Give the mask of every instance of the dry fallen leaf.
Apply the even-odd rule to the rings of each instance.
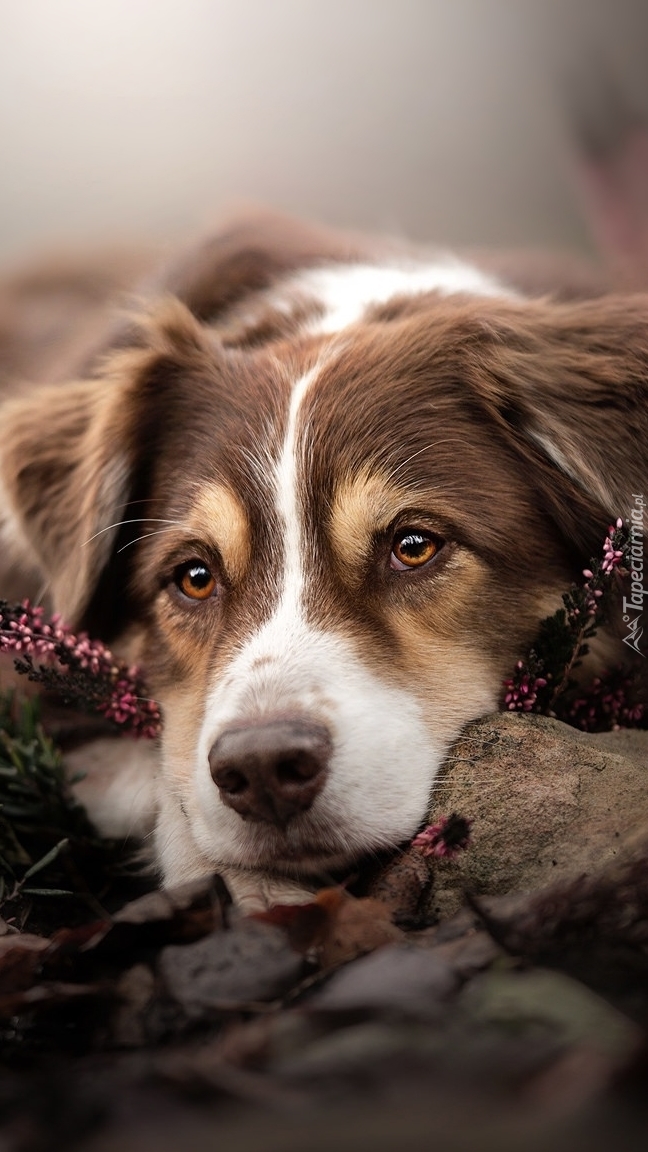
[[[339,889],[326,889],[319,893],[315,901],[325,908],[330,919],[320,947],[319,958],[323,968],[334,967],[389,943],[404,939],[404,932],[393,924],[389,906],[374,898],[355,898]]]
[[[0,938],[0,995],[4,997],[17,992],[22,992],[31,987],[43,953],[50,946],[47,938],[29,934],[4,936]]]
[[[335,967],[385,944],[404,938],[404,934],[392,921],[392,909],[388,904],[378,899],[353,897],[340,886],[320,890],[311,903],[303,905],[278,905],[266,912],[253,914],[252,919],[280,927],[285,931],[292,946],[301,953],[314,953],[323,968]]]

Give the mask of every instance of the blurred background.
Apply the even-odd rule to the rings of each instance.
[[[47,245],[168,237],[196,231],[225,205],[249,198],[327,221],[454,243],[588,245],[588,236],[571,173],[572,145],[564,95],[573,81],[601,63],[622,87],[630,106],[648,116],[648,0],[19,0],[0,0],[0,263],[6,265]]]

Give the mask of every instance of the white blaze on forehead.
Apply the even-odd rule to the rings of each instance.
[[[515,296],[513,292],[475,267],[449,255],[432,264],[384,265],[360,264],[322,266],[306,270],[282,285],[274,295],[274,304],[282,311],[291,311],[296,299],[313,299],[323,311],[320,316],[306,323],[310,334],[332,334],[362,320],[369,308],[384,304],[399,296],[413,296],[435,291],[443,295],[464,293],[486,297]]]
[[[302,562],[303,554],[303,509],[298,498],[298,459],[299,439],[298,434],[299,414],[305,396],[318,370],[314,368],[295,383],[291,394],[285,434],[282,450],[275,469],[276,495],[276,505],[280,518],[283,522],[284,560],[282,594],[277,614],[289,615],[299,613],[304,577]]]
[[[280,676],[289,678],[296,652],[308,644],[308,629],[303,617],[302,596],[305,579],[303,560],[305,548],[303,518],[304,508],[299,496],[300,414],[303,401],[321,366],[317,365],[296,381],[291,392],[282,447],[274,465],[275,505],[279,516],[281,534],[278,544],[282,552],[278,603],[268,618],[240,649],[226,673],[220,674],[211,700],[219,703],[213,715],[208,705],[206,721],[208,728],[224,704],[228,720],[235,718],[241,707],[243,716],[264,715],[282,707],[282,699],[276,699],[255,676],[254,669],[257,660],[269,661],[274,668],[284,669]],[[242,706],[237,695],[241,682],[249,682],[252,697]],[[294,705],[299,693],[293,693],[291,700]]]

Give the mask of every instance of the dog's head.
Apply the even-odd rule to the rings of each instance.
[[[329,264],[247,284],[201,318],[176,298],[161,301],[129,334],[128,346],[109,355],[96,377],[9,403],[3,418],[2,468],[7,496],[6,539],[48,577],[54,606],[70,620],[116,643],[129,636],[165,713],[158,844],[161,866],[170,882],[225,864],[302,872],[329,869],[412,836],[425,815],[435,774],[451,741],[466,721],[497,706],[502,681],[565,585],[598,546],[610,516],[623,515],[646,477],[648,300],[628,297],[562,304],[516,298],[470,268],[450,262],[432,265]]]

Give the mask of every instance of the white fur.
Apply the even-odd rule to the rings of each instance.
[[[608,508],[610,515],[615,515],[616,502],[610,490],[603,483],[595,468],[591,467],[583,457],[576,458],[577,467],[573,466],[559,446],[547,435],[535,429],[529,428],[529,435],[555,465],[580,487],[590,494],[595,496],[603,506]]]
[[[346,639],[313,629],[303,621],[287,617],[282,605],[246,646],[210,693],[196,750],[193,803],[188,803],[191,831],[203,857],[215,866],[222,864],[291,869],[291,854],[296,872],[336,866],[365,851],[390,846],[413,834],[420,822],[445,748],[432,737],[418,704],[411,694],[383,682],[363,665]],[[208,754],[219,734],[231,724],[264,718],[294,712],[329,727],[334,741],[327,782],[310,810],[292,821],[285,833],[279,834],[276,829],[244,821],[222,803],[209,771]],[[167,878],[176,876],[175,851],[170,851],[163,862]]]
[[[304,551],[301,510],[298,499],[298,452],[299,448],[297,430],[300,409],[304,398],[317,373],[317,369],[313,369],[298,381],[293,388],[291,395],[284,441],[280,457],[275,470],[276,500],[277,510],[284,526],[284,566],[282,598],[276,614],[288,621],[301,616],[301,598],[304,581],[304,573],[302,562]]]
[[[580,484],[579,479],[560,448],[545,434],[531,427],[529,430],[529,435],[542,450],[551,461],[557,465],[559,469],[567,475],[573,480]]]
[[[307,331],[314,335],[333,334],[363,320],[371,307],[387,303],[398,296],[412,296],[435,291],[443,295],[462,293],[490,297],[515,295],[495,279],[449,254],[431,264],[412,263],[399,265],[345,264],[316,267],[302,272],[286,281],[272,293],[272,304],[281,311],[290,312],[297,302],[312,300],[318,304],[321,314],[307,323]]]
[[[101,835],[111,838],[132,837],[142,838],[152,831],[156,806],[156,788],[155,779],[159,762],[159,748],[154,742],[147,740],[134,741],[123,738],[101,738],[67,753],[65,757],[66,776],[71,781],[76,798],[90,813],[94,824]]]

